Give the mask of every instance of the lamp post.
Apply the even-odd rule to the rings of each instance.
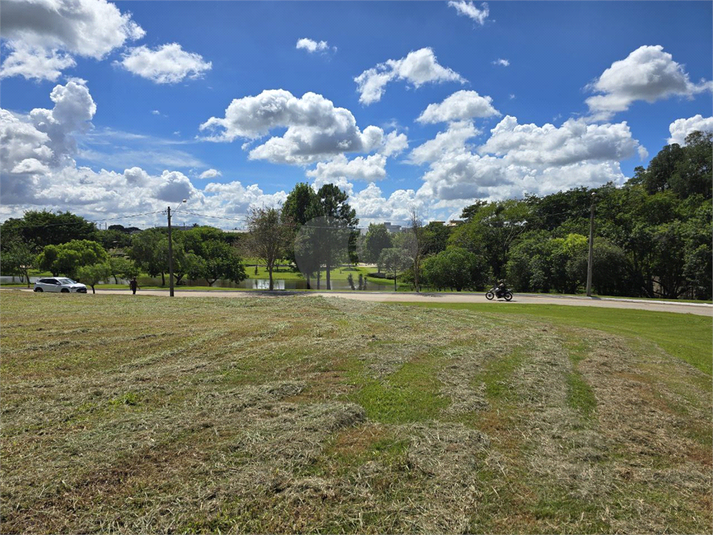
[[[173,259],[172,238],[171,215],[171,206],[167,207],[168,231],[168,243],[169,265],[169,283],[170,297],[174,297],[174,288],[173,265]],[[188,201],[184,198],[181,203],[185,203]]]
[[[593,250],[594,228],[595,195],[593,191],[591,195],[590,216],[590,230],[589,234],[588,257],[586,292],[587,296],[591,297],[593,262]]]

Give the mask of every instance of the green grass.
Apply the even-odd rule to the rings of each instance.
[[[678,343],[665,329],[679,327],[675,315],[614,309],[581,327],[593,310],[517,305],[435,308],[365,303],[301,294],[239,299],[140,297],[121,294],[63,295],[0,291],[0,373],[3,383],[0,481],[3,533],[169,532],[300,533],[504,532],[515,533],[707,532],[713,520],[710,483],[711,379],[658,342]],[[710,332],[710,322],[683,315],[694,346]]]
[[[545,322],[599,330],[616,334],[654,342],[667,352],[683,360],[711,376],[713,366],[713,318],[698,315],[623,309],[615,310],[604,308],[530,304],[522,305],[512,303],[497,308],[497,313],[502,315],[531,317]],[[486,304],[408,303],[412,306],[458,310],[470,310],[474,312],[493,312],[493,308]]]

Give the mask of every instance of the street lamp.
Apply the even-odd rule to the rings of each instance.
[[[596,192],[592,191],[591,195],[590,216],[590,230],[589,235],[588,260],[586,290],[586,296],[591,297],[592,278],[593,262],[593,250],[594,228],[594,220],[595,200]]]
[[[174,297],[174,288],[173,265],[172,236],[171,217],[171,206],[167,207],[168,225],[168,242],[169,264],[169,281],[170,297]],[[184,198],[181,203],[185,203],[188,201]]]

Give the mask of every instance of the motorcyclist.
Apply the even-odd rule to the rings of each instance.
[[[496,290],[496,298],[500,298],[504,297],[506,290],[507,290],[504,279],[500,279],[498,283]]]

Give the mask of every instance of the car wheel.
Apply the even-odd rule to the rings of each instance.
[[[35,287],[34,292],[43,292],[43,289],[41,288],[36,288]]]
[[[61,293],[68,293],[70,292],[69,289],[63,288],[62,290],[61,288]]]

